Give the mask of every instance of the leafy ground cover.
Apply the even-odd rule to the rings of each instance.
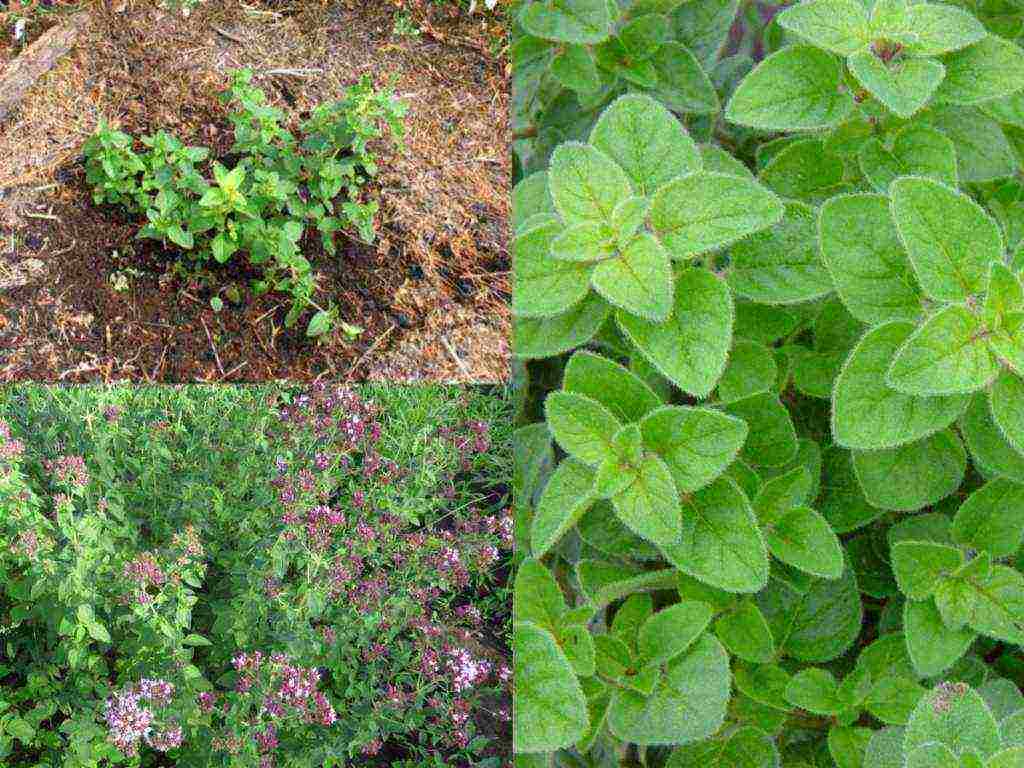
[[[1019,765],[1024,758],[1024,656],[1024,415],[1024,144],[1024,57],[1020,9],[993,5],[811,0],[781,8],[714,0],[553,0],[518,3],[513,39],[513,105],[517,182],[513,193],[514,339],[520,400],[516,440],[515,749],[521,766],[812,766],[852,768]]]
[[[52,388],[25,385],[0,393],[0,632],[0,759],[7,766],[371,766],[504,765],[510,750],[508,569],[512,539],[508,480],[511,459],[509,403],[502,390],[442,388],[124,387]]]
[[[311,379],[321,374],[362,379],[503,381],[508,372],[508,154],[498,150],[507,121],[507,74],[501,59],[503,28],[497,13],[448,3],[285,2],[280,0],[243,4],[215,0],[197,4],[187,16],[145,1],[91,4],[75,48],[38,82],[0,131],[0,336],[0,369],[5,380],[102,380],[117,377],[156,381]],[[379,171],[360,200],[379,201],[374,245],[367,245],[351,225],[335,237],[338,253],[331,255],[312,225],[296,245],[310,266],[316,305],[337,308],[338,332],[316,342],[305,335],[317,307],[310,306],[293,328],[284,324],[292,301],[287,290],[255,295],[261,270],[242,255],[222,265],[211,261],[192,278],[173,268],[183,255],[180,246],[136,238],[141,220],[118,206],[95,205],[82,150],[103,119],[124,133],[138,138],[164,131],[188,146],[205,147],[226,169],[236,165],[234,105],[217,98],[231,86],[230,71],[248,68],[284,127],[297,135],[318,105],[334,103],[366,76],[377,91],[391,87],[407,106],[405,152],[385,138],[370,143]],[[398,8],[422,34],[407,36],[393,34]],[[354,341],[341,323],[365,329]]]

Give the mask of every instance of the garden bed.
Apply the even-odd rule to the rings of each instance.
[[[510,168],[506,151],[507,86],[495,18],[427,4],[354,3],[281,2],[246,6],[217,1],[201,3],[188,17],[136,3],[93,8],[75,49],[38,82],[15,114],[0,127],[0,376],[1,379],[60,380],[218,381],[332,378],[408,380],[423,379],[494,381],[506,378],[508,353],[507,200]],[[370,190],[381,199],[377,242],[371,246],[339,234],[337,257],[326,255],[315,237],[302,240],[302,251],[318,275],[319,298],[339,306],[341,320],[365,329],[354,342],[337,333],[320,344],[305,338],[303,320],[289,330],[282,323],[289,301],[277,293],[254,297],[246,285],[252,276],[233,261],[216,271],[210,284],[171,276],[175,252],[133,237],[139,225],[117,210],[93,204],[80,159],[82,146],[102,117],[118,120],[120,129],[137,136],[163,129],[223,156],[232,144],[231,126],[216,96],[227,84],[229,69],[249,66],[273,103],[296,118],[367,74],[382,87],[393,77],[395,90],[409,104],[407,153],[381,142],[380,171]],[[211,289],[235,284],[241,299],[214,313],[210,306]],[[395,34],[397,14],[420,34]]]

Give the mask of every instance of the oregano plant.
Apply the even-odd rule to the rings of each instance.
[[[807,0],[782,8],[723,0],[535,0],[513,4],[513,335],[519,403],[515,478],[517,563],[514,602],[515,746],[518,766],[993,768],[1024,765],[1024,283],[1024,24],[1012,5],[861,0]]]

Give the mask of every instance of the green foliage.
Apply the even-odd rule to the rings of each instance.
[[[617,765],[884,768],[1009,765],[1020,759],[1024,725],[1011,738],[991,725],[1024,710],[1010,692],[1024,685],[1019,654],[1024,637],[1024,361],[1024,78],[1019,14],[1004,3],[808,0],[779,9],[720,0],[523,1],[513,4],[514,256],[513,308],[522,437],[544,442],[544,466],[516,491],[516,514],[532,564],[550,573],[560,601],[579,609],[596,650],[594,670],[571,664],[578,640],[559,642],[587,701],[584,733],[535,750],[524,733],[519,752],[552,764],[609,768]],[[650,646],[679,654],[653,662],[635,644],[639,627]],[[685,663],[694,654],[706,657],[699,671]]]
[[[295,768],[335,765],[369,768],[398,753],[409,768],[510,759],[508,708],[513,613],[560,617],[562,607],[534,571],[537,599],[513,603],[506,581],[514,537],[507,483],[511,468],[511,406],[501,390],[446,387],[269,387],[12,386],[0,393],[0,630],[0,762],[7,768],[176,765],[185,768],[254,768],[269,760]],[[499,714],[499,729],[478,727],[487,712]],[[276,657],[293,666],[288,693]]]
[[[401,142],[406,106],[386,90],[376,90],[367,78],[348,88],[341,100],[316,107],[294,135],[285,125],[285,113],[267,103],[265,92],[252,85],[251,70],[234,70],[230,87],[220,98],[233,109],[234,143],[230,151],[239,158],[233,168],[227,168],[204,147],[190,147],[164,131],[139,139],[146,149],[137,152],[134,138],[103,123],[85,145],[86,177],[93,190],[93,201],[123,206],[131,216],[147,220],[137,237],[155,239],[183,251],[182,264],[190,270],[202,269],[212,261],[223,265],[240,253],[262,274],[253,287],[257,292],[284,291],[293,302],[285,321],[291,326],[310,307],[317,310],[306,328],[309,336],[323,335],[338,321],[338,308],[320,306],[316,300],[316,278],[299,244],[309,228],[318,231],[323,250],[336,256],[335,232],[355,229],[363,240],[373,241],[377,201],[365,201],[364,186],[377,172],[376,157],[368,143],[383,136],[385,126]]]

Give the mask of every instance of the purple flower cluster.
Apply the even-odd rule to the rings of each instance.
[[[161,679],[143,679],[137,684],[115,692],[105,703],[104,716],[108,729],[108,738],[122,753],[129,757],[137,756],[141,740],[157,751],[166,752],[183,744],[183,730],[179,725],[171,723],[160,729],[154,727],[156,718],[151,708],[141,705],[145,701],[158,708],[168,706],[173,699],[174,685]]]
[[[486,681],[492,671],[492,665],[488,661],[474,658],[470,652],[464,648],[449,648],[448,653],[448,660],[447,665],[452,677],[452,682],[454,690],[459,693],[466,691]]]
[[[24,452],[24,446],[22,442],[16,439],[11,438],[11,434],[9,426],[6,422],[0,420],[0,459],[7,460],[12,460],[18,457]]]
[[[152,553],[143,552],[124,565],[123,575],[134,583],[135,591],[130,599],[140,605],[144,605],[153,602],[153,596],[147,591],[150,586],[159,591],[167,581],[167,577]]]
[[[66,455],[52,461],[48,460],[43,461],[44,468],[54,476],[58,482],[78,488],[83,488],[89,483],[89,475],[83,457],[79,456]]]
[[[269,672],[261,688],[262,694],[261,710],[274,718],[297,716],[305,723],[331,726],[338,717],[331,703],[318,688],[321,678],[321,672],[314,667],[303,667],[292,664],[286,655],[277,652],[267,657],[260,650],[249,653],[241,652],[231,661],[239,674],[235,691],[246,693],[253,689],[259,679],[261,669]]]

